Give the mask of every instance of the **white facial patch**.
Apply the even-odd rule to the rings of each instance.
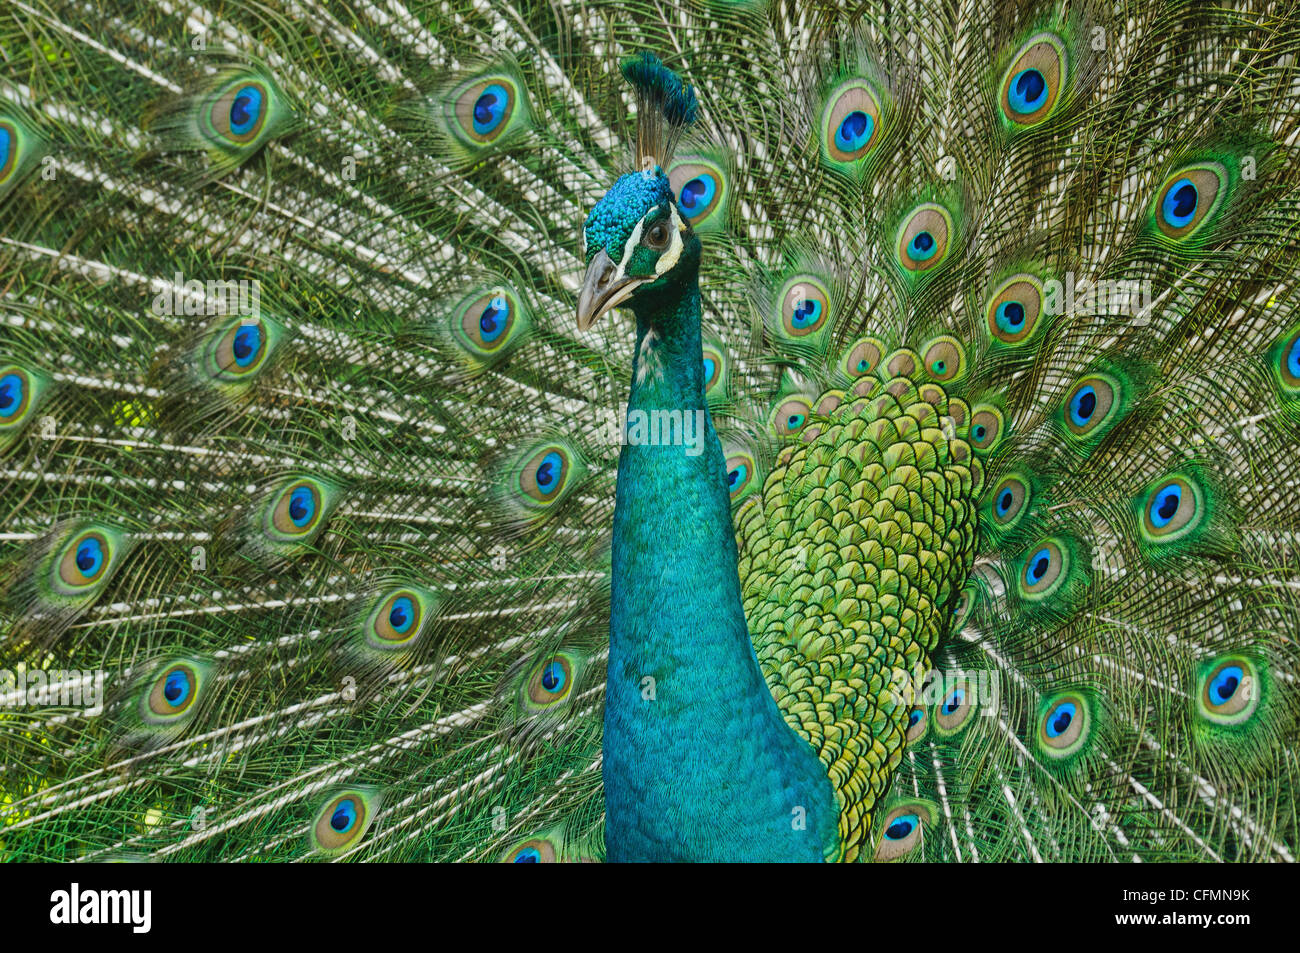
[[[660,255],[655,267],[656,275],[662,275],[675,266],[679,259],[684,246],[682,235],[685,230],[685,225],[681,220],[675,204],[670,206],[671,222],[671,243],[668,249]]]
[[[661,276],[677,264],[684,246],[682,235],[687,227],[682,221],[675,205],[670,205],[671,241],[669,246],[660,256],[655,265],[655,276]],[[627,267],[636,249],[640,244],[645,221],[657,212],[657,207],[650,211],[638,221],[625,244],[623,254],[616,270],[615,281],[625,278]]]
[[[637,222],[625,245],[623,254],[617,266],[615,280],[622,280],[626,274],[626,269],[636,249],[640,242],[645,218],[651,213],[647,213],[647,215]]]

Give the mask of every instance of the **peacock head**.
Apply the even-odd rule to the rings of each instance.
[[[579,297],[577,319],[579,330],[585,330],[610,309],[628,303],[636,311],[642,303],[652,303],[656,311],[662,308],[664,295],[680,295],[697,276],[700,257],[700,241],[680,211],[666,174],[658,166],[620,177],[588,216],[585,229],[588,268]]]
[[[627,302],[643,321],[679,312],[670,306],[693,286],[698,274],[701,244],[678,207],[665,168],[669,166],[677,139],[695,122],[698,106],[694,90],[652,53],[646,52],[623,61],[621,71],[633,88],[638,106],[635,156],[642,163],[642,171],[621,176],[588,216],[585,226],[587,270],[579,298],[577,324],[584,331],[607,311]]]

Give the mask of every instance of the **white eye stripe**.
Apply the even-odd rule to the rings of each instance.
[[[630,261],[632,256],[640,242],[645,216],[635,224],[635,226],[625,245],[623,254],[617,268],[616,279],[620,280],[625,276],[626,268]]]
[[[658,277],[675,266],[680,257],[684,244],[681,237],[686,228],[680,217],[675,205],[670,205],[670,233],[672,241],[668,249],[660,257],[656,263],[655,272]],[[623,254],[617,268],[615,279],[622,279],[626,274],[626,269],[636,249],[640,244],[645,223],[657,210],[657,206],[637,222],[625,245]]]
[[[659,258],[655,266],[656,275],[662,275],[675,266],[681,254],[684,244],[682,239],[683,225],[674,203],[670,208],[672,226],[670,233],[672,241],[670,247]]]

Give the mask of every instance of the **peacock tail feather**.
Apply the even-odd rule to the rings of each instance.
[[[782,807],[781,824],[825,840],[811,854],[847,860],[1293,860],[1298,844],[1300,623],[1300,286],[1300,10],[1294,2],[845,4],[712,0],[246,2],[12,0],[0,20],[0,859],[587,861],[620,854],[605,836],[605,696],[615,688],[665,712],[681,700],[610,650],[611,615],[621,612],[612,527],[629,382],[657,373],[647,341],[618,319],[579,329],[573,311],[623,173],[661,174],[682,233],[698,237],[702,364],[691,369],[718,444],[737,548],[739,596],[764,694],[820,776],[828,806]],[[694,431],[681,415],[651,422],[676,453]],[[701,520],[685,487],[672,512],[665,524]],[[743,830],[713,854],[748,859]],[[702,626],[717,610],[679,592]]]

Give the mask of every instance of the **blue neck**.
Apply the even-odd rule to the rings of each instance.
[[[704,401],[699,286],[694,279],[637,309],[637,354],[628,411],[634,421],[637,412],[682,410],[692,420],[703,410],[703,432],[695,445],[624,445],[619,463],[613,536],[611,636],[606,698],[603,767],[606,801],[606,844],[608,860],[822,860],[836,842],[837,809],[829,781],[811,746],[784,722],[763,679],[749,637],[742,606],[724,457]]]

